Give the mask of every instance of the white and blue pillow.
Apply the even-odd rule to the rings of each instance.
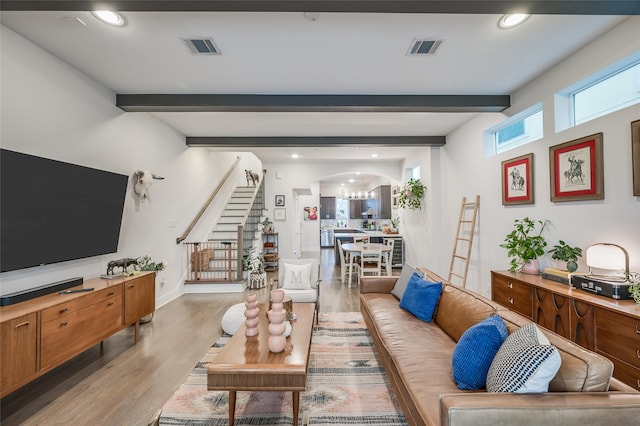
[[[494,358],[488,371],[486,386],[488,392],[539,393],[547,392],[550,381],[556,376],[561,364],[561,358],[557,348],[551,345],[549,341],[534,323],[529,323],[509,335]]]

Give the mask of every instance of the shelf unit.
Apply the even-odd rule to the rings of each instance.
[[[263,253],[265,261],[265,271],[274,271],[278,269],[279,258],[278,251],[278,233],[262,233],[263,245]]]

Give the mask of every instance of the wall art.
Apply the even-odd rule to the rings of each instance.
[[[318,218],[318,211],[317,207],[304,207],[304,220],[317,220]]]
[[[285,205],[285,196],[283,195],[275,195],[275,206],[278,207],[284,207]]]
[[[501,162],[502,186],[502,205],[534,204],[533,160],[533,152],[519,157]]]
[[[286,209],[284,208],[274,208],[274,220],[278,221],[282,221],[286,220]]]
[[[603,150],[603,133],[592,135],[549,147],[551,202],[604,199]]]
[[[633,185],[633,196],[640,196],[640,120],[637,120],[631,123],[632,141],[632,163]]]

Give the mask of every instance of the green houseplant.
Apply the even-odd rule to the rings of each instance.
[[[401,190],[398,200],[398,204],[400,208],[417,209],[421,207],[421,200],[427,188],[427,187],[423,185],[420,179],[415,179],[411,178],[405,185]]]
[[[563,240],[559,240],[558,244],[554,245],[552,249],[547,252],[552,254],[552,259],[558,260],[566,262],[566,267],[567,271],[571,272],[575,272],[578,267],[577,263],[578,259],[582,257],[582,249],[578,247],[573,247],[567,244]]]
[[[521,271],[525,273],[538,273],[538,257],[544,255],[547,243],[542,233],[549,222],[548,220],[535,220],[525,217],[523,220],[517,219],[514,222],[514,229],[505,237],[504,243],[499,246],[508,249],[507,255],[510,257],[510,272]]]

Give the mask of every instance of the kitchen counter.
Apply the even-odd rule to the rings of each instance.
[[[370,237],[370,242],[382,243],[384,238],[397,238],[401,240],[402,236],[399,234],[386,234],[381,231],[365,230],[358,230],[358,232],[350,232],[354,229],[344,229],[348,232],[343,232],[339,229],[334,229],[335,251],[335,259],[336,265],[340,265],[340,256],[338,247],[337,246],[339,240],[343,243],[352,242],[354,237],[358,237],[366,236]],[[402,248],[400,243],[400,251],[402,254]]]
[[[386,234],[381,231],[367,230],[361,230],[355,233],[351,232],[343,232],[339,229],[334,229],[334,234],[337,238],[338,236],[343,237],[350,237],[366,235],[372,237],[400,237],[400,234]]]

